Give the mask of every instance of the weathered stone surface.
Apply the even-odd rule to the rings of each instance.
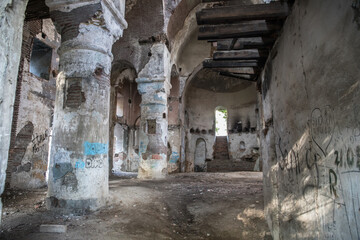
[[[266,214],[274,239],[360,239],[359,199],[360,195],[358,184],[360,180],[359,167],[360,159],[359,152],[360,120],[359,112],[360,91],[359,78],[360,34],[357,23],[353,21],[354,13],[352,6],[353,0],[339,1],[296,1],[293,10],[284,27],[283,34],[273,52],[274,59],[269,60],[262,78],[262,129],[261,140],[264,175],[264,186]]]
[[[88,209],[92,210],[104,205],[108,192],[108,180],[109,118],[110,92],[110,74],[112,58],[111,49],[114,42],[121,36],[126,23],[114,5],[105,0],[96,2],[96,8],[92,5],[84,5],[79,6],[74,2],[67,2],[72,9],[68,11],[55,2],[47,1],[50,8],[52,17],[56,20],[55,24],[61,32],[74,30],[73,25],[67,25],[66,21],[78,22],[77,34],[67,38],[63,41],[59,50],[61,68],[58,76],[54,115],[53,138],[50,153],[48,202],[48,208],[72,209],[79,211]],[[95,14],[89,14],[87,20],[83,19],[79,21],[75,12],[83,8],[87,8]]]
[[[139,74],[139,78],[137,78],[138,88],[139,92],[142,96],[141,109],[141,115],[139,139],[139,154],[140,158],[139,173],[138,178],[164,178],[167,174],[167,157],[168,135],[167,137],[168,123],[167,98],[169,94],[171,86],[170,83],[170,55],[165,45],[166,44],[155,44],[152,48],[152,56],[150,60],[143,70]]]
[[[163,16],[164,8],[163,1],[154,0],[156,1],[141,0],[131,1],[127,0],[126,19],[128,23],[128,29],[124,31],[124,36],[117,41],[114,45],[112,51],[113,52],[115,61],[121,60],[125,60],[133,64],[138,73],[142,70],[151,58],[150,54],[152,45],[163,41],[166,37],[164,34],[164,14]]]
[[[46,176],[49,145],[51,134],[52,117],[54,105],[56,77],[53,73],[58,71],[58,57],[56,51],[60,44],[60,39],[59,35],[56,31],[51,19],[44,19],[25,22],[23,34],[23,39],[17,87],[14,109],[14,114],[12,128],[12,140],[10,148],[8,173],[7,180],[11,187],[20,189],[37,188],[46,186]],[[40,43],[49,47],[50,55],[49,59],[41,57],[42,61],[37,63],[32,57],[37,50],[35,47]],[[39,64],[48,64],[47,74],[46,79],[31,72],[35,64]],[[29,163],[32,168],[25,172],[23,166],[27,166]],[[23,133],[27,128],[27,133]],[[17,166],[22,165],[16,170]]]
[[[13,113],[13,107],[15,94],[17,75],[19,64],[21,45],[22,37],[22,33],[25,10],[27,2],[26,0],[5,0],[0,2],[0,69],[0,129],[0,194],[2,194],[4,189],[5,183],[8,154],[10,143],[11,125]]]

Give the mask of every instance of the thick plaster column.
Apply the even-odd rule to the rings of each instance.
[[[60,72],[58,76],[50,157],[48,180],[48,191],[47,206],[51,209],[69,209],[77,211],[93,210],[103,205],[108,194],[108,164],[109,119],[110,99],[110,74],[112,59],[111,49],[113,44],[122,34],[127,25],[123,17],[124,1],[118,1],[121,5],[114,5],[113,1],[108,0],[86,1],[69,1],[47,0],[46,3],[49,7],[51,16],[62,38],[61,46],[59,50],[60,62]]]
[[[139,156],[140,158],[138,178],[145,179],[152,179],[165,178],[167,174],[167,165],[168,119],[167,98],[171,88],[169,81],[171,68],[170,63],[170,54],[164,43],[157,43],[152,46],[151,51],[151,56],[150,60],[143,70],[139,74],[137,80],[139,93],[142,95],[141,110],[141,118],[139,134]]]

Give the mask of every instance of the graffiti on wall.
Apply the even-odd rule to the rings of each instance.
[[[177,163],[180,158],[180,156],[178,152],[172,152],[169,162],[174,164]]]
[[[84,169],[85,167],[85,162],[81,161],[77,161],[75,164],[75,168],[78,169]]]
[[[292,144],[282,139],[291,139],[283,135],[278,134],[277,143],[278,163],[279,169],[284,173],[280,176],[287,177],[290,184],[283,184],[284,190],[294,191],[294,183],[301,188],[303,197],[307,203],[311,204],[318,200],[318,207],[331,207],[333,210],[328,211],[328,218],[324,218],[323,226],[327,228],[338,228],[342,225],[331,219],[335,219],[335,215],[344,216],[344,221],[347,221],[346,226],[357,226],[346,230],[353,239],[358,239],[360,235],[359,225],[360,221],[359,208],[359,190],[356,183],[360,181],[360,135],[358,129],[357,122],[352,120],[352,116],[347,116],[345,123],[343,119],[340,124],[336,119],[341,119],[335,116],[333,107],[329,106],[319,108],[314,108],[308,120],[308,135],[306,129],[304,132],[304,141],[298,140],[298,142]]]
[[[78,169],[90,169],[99,168],[103,168],[104,164],[103,165],[104,160],[100,158],[88,158],[84,161],[82,161],[80,160],[75,163],[75,168]]]
[[[50,129],[46,129],[44,133],[36,135],[35,134],[32,138],[33,149],[33,153],[37,153],[41,151],[42,147],[46,144],[43,144],[49,139],[51,132],[51,130]]]
[[[104,166],[104,158],[102,158],[95,155],[109,154],[108,153],[108,144],[98,143],[91,143],[86,141],[85,143],[84,141],[84,155],[86,156],[86,160],[85,161],[81,160],[76,161],[75,164],[75,169],[80,169],[78,170],[85,169],[90,169],[103,168]]]
[[[310,124],[311,128],[311,135],[312,139],[315,144],[319,149],[324,156],[326,157],[329,146],[333,138],[334,131],[335,125],[333,109],[329,106],[327,106],[321,109],[319,108],[314,108],[311,114]]]
[[[87,155],[93,155],[104,154],[108,154],[108,144],[98,143],[96,143],[84,142],[84,154]]]

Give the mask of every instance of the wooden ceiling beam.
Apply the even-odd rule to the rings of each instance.
[[[259,67],[259,65],[261,65],[258,61],[250,60],[252,61],[246,60],[248,61],[241,60],[240,62],[239,60],[235,61],[216,61],[211,59],[207,59],[203,61],[203,67],[206,68],[242,68],[247,67],[245,68],[252,67]]]
[[[220,24],[235,23],[248,20],[265,20],[284,19],[288,16],[289,12],[289,5],[285,2],[272,2],[269,4],[258,4],[244,5],[230,6],[218,7],[203,9],[196,13],[197,21],[198,25],[202,25],[213,24],[213,25]]]
[[[233,39],[222,39],[217,41],[217,49],[218,51],[229,50],[238,50],[254,48],[262,49],[271,48],[275,42],[276,38],[276,36],[266,36],[264,37],[243,38]],[[235,42],[233,41],[236,40]]]
[[[280,30],[282,25],[276,22],[267,22],[263,20],[255,20],[257,21],[252,21],[234,24],[209,25],[200,26],[198,36],[198,40],[207,40],[220,39],[233,38],[252,37],[256,37],[268,35]]]
[[[215,51],[213,55],[213,59],[216,60],[237,60],[256,59],[267,58],[269,53],[268,51],[262,50],[252,49],[248,49],[250,50],[243,50],[223,51]]]
[[[224,2],[235,1],[233,0],[202,0],[203,3],[216,2]]]
[[[248,78],[247,77],[239,76],[239,75],[227,72],[220,72],[219,75],[223,76],[236,78],[242,80],[247,81],[256,82],[256,76]]]
[[[228,72],[238,74],[243,74],[254,75],[259,73],[260,72],[258,68],[250,67],[247,68],[245,67],[241,68],[212,68],[212,70],[219,72]]]

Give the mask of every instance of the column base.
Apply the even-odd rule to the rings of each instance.
[[[55,197],[47,197],[46,200],[46,205],[48,210],[52,210],[53,212],[64,213],[71,213],[77,215],[83,215],[91,212],[96,210],[105,205],[105,200],[103,199],[83,199],[79,200],[65,199],[59,199]]]

